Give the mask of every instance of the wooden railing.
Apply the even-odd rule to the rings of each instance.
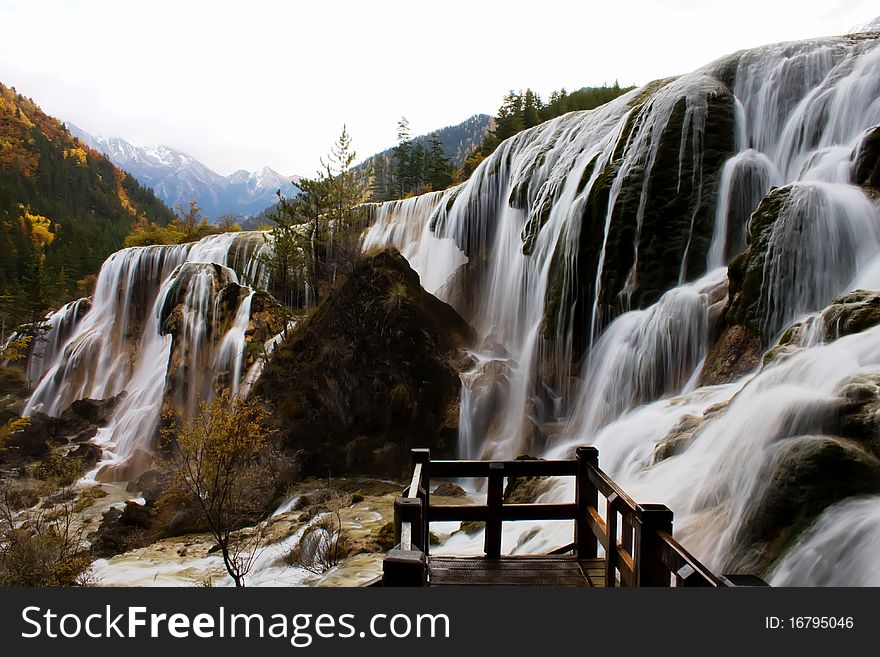
[[[578,545],[578,555],[584,558],[597,556],[596,542],[605,549],[605,586],[700,586],[717,587],[722,585],[721,581],[672,537],[673,512],[663,504],[636,504],[598,465],[598,450],[593,447],[578,447],[577,461],[585,464],[586,477],[579,478],[577,485],[578,509],[578,534],[584,536],[591,535],[590,545]],[[600,493],[606,502],[604,518],[599,509],[598,500]]]
[[[385,585],[426,585],[431,521],[477,521],[485,523],[484,553],[490,559],[501,557],[502,522],[522,520],[574,520],[574,543],[554,552],[573,551],[578,559],[597,558],[599,544],[605,551],[605,586],[702,586],[715,587],[729,585],[732,580],[717,577],[675,540],[672,530],[673,512],[661,504],[636,504],[598,465],[598,450],[593,447],[579,447],[573,460],[459,461],[431,460],[429,449],[413,449],[413,475],[403,495],[395,500],[395,529],[396,547],[387,554],[383,567]],[[575,502],[550,504],[509,504],[502,501],[505,477],[535,477],[539,476],[575,476]],[[485,504],[473,505],[436,504],[431,502],[430,487],[432,479],[487,478],[487,499]]]

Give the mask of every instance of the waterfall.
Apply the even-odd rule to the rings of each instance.
[[[191,411],[199,400],[209,400],[218,387],[229,387],[235,394],[242,385],[246,334],[250,320],[253,289],[238,284],[240,279],[265,282],[268,274],[260,254],[269,247],[262,233],[217,234],[185,245],[126,248],[110,256],[100,270],[89,310],[80,316],[84,301],[72,303],[51,315],[28,369],[39,381],[22,414],[41,412],[57,416],[78,398],[104,399],[124,393],[107,425],[100,429],[95,440],[105,448],[105,458],[93,474],[105,479],[127,477],[137,472],[150,452],[165,395],[172,395],[180,409]]]
[[[132,371],[131,346],[154,337],[143,331],[150,318],[154,300],[164,281],[178,265],[185,261],[190,245],[170,247],[141,247],[123,250],[111,255],[103,265],[99,273],[91,308],[64,344],[54,362],[43,377],[27,404],[24,415],[38,411],[57,416],[74,401],[81,398],[106,399],[121,392]]]
[[[445,192],[379,205],[368,244],[395,244],[425,280],[446,282],[432,291],[451,304],[476,328],[475,367],[462,375],[460,451],[465,456],[511,457],[522,451],[552,457],[570,457],[576,444],[597,444],[603,467],[640,501],[667,503],[676,514],[676,535],[712,568],[722,568],[735,558],[752,510],[767,491],[767,469],[778,463],[784,448],[805,444],[824,431],[820,416],[852,377],[880,370],[880,331],[870,330],[827,344],[816,335],[788,356],[728,385],[697,387],[726,291],[724,266],[746,249],[750,215],[772,188],[787,186],[787,197],[769,230],[760,294],[761,327],[771,336],[853,287],[880,288],[880,212],[877,201],[852,181],[853,156],[866,131],[880,123],[880,48],[875,34],[772,45],[728,56],[691,74],[647,85],[592,111],[570,113],[507,139],[464,183]],[[843,529],[838,516],[820,519],[777,570],[774,581],[789,584],[830,583],[815,562],[815,552],[838,550],[830,536]],[[550,548],[570,541],[571,527],[551,523],[517,523],[505,526],[504,549]],[[451,241],[464,257],[430,259],[430,240]],[[860,522],[876,533],[877,500],[859,502]],[[572,488],[563,482],[547,487],[543,501],[571,501]],[[481,539],[454,536],[448,549],[477,545]],[[877,564],[852,534],[865,564]]]
[[[880,252],[880,213],[875,203],[855,186],[827,183],[799,183],[794,185],[773,227],[769,240],[762,290],[763,313],[766,334],[774,335],[802,313],[820,309],[837,294],[852,287],[848,285]]]
[[[57,357],[61,347],[85,312],[88,306],[88,300],[80,299],[66,304],[56,311],[49,313],[34,338],[34,343],[27,362],[27,380],[29,386],[34,386],[40,381]]]
[[[363,247],[365,251],[374,247],[395,246],[419,274],[422,286],[431,293],[436,293],[446,282],[453,272],[466,262],[466,258],[452,240],[439,238],[430,228],[430,221],[424,221],[424,217],[434,215],[444,195],[441,191],[417,197],[416,202],[396,201],[373,206],[373,221],[364,238]]]
[[[713,234],[708,257],[708,268],[712,269],[724,266],[731,258],[745,249],[748,223],[751,214],[763,197],[774,187],[782,185],[782,178],[769,158],[764,154],[750,148],[745,148],[727,161],[722,168],[718,201]]]

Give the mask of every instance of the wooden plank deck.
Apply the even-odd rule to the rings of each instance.
[[[430,556],[428,562],[429,586],[507,586],[526,587],[535,586],[590,587],[603,587],[605,578],[605,559],[578,559],[572,556],[511,556],[500,558],[474,557],[452,557]]]

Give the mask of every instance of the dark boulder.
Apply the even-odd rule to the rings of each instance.
[[[97,529],[87,536],[91,546],[91,553],[94,558],[108,558],[125,552],[129,550],[148,545],[155,540],[156,534],[152,529],[154,523],[153,514],[149,507],[128,500],[123,509],[113,507],[104,512],[101,522]]]
[[[876,126],[867,131],[852,155],[853,165],[851,174],[854,184],[880,191],[880,126]]]
[[[355,472],[385,476],[402,475],[408,468],[410,447],[429,447],[439,456],[450,454],[457,436],[458,404],[460,386],[459,369],[466,361],[463,349],[473,338],[472,330],[451,307],[422,290],[416,273],[395,249],[368,254],[356,266],[348,278],[274,352],[255,390],[273,405],[282,445],[292,452],[300,452],[303,473],[326,476],[328,469],[334,473]]]
[[[126,489],[128,492],[140,494],[146,500],[147,504],[152,504],[172,485],[173,475],[170,473],[154,469],[150,469],[143,473],[136,479],[129,482]]]

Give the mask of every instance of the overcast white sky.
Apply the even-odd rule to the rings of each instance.
[[[0,0],[0,81],[33,98],[47,112],[95,134],[118,136],[141,145],[165,144],[191,154],[223,174],[269,165],[283,174],[311,175],[346,122],[360,157],[394,144],[397,118],[406,115],[415,134],[454,124],[477,112],[493,114],[507,89],[531,87],[546,97],[550,90],[608,83],[637,84],[694,69],[726,53],[771,42],[840,34],[877,16],[880,7],[867,0],[604,0],[530,0],[339,1],[283,2],[279,0],[198,1]]]

